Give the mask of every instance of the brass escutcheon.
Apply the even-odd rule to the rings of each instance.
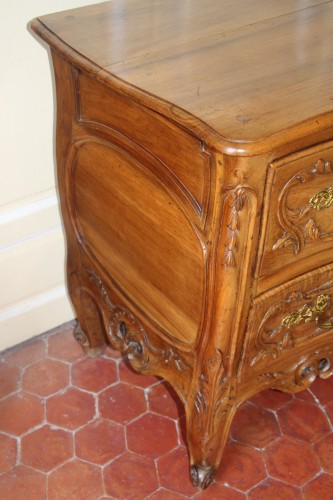
[[[309,205],[313,208],[319,211],[330,207],[330,206],[333,202],[333,186],[329,186],[331,187],[325,188],[323,189],[313,196],[311,198],[309,201]]]
[[[281,326],[288,328],[291,328],[296,325],[304,321],[305,323],[313,321],[317,323],[318,327],[322,329],[328,329],[333,328],[333,321],[330,321],[322,323],[319,322],[320,316],[324,311],[327,307],[331,305],[331,297],[327,294],[320,294],[316,299],[315,304],[306,304],[296,311],[292,312],[285,317],[282,321]]]

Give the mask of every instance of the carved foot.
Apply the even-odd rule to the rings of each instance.
[[[196,464],[191,466],[191,477],[192,483],[194,487],[199,487],[203,489],[205,489],[214,481],[216,473],[216,470],[212,467],[204,467]]]
[[[91,347],[88,338],[83,331],[79,323],[77,323],[74,329],[73,334],[73,335],[75,339],[81,346],[84,351],[88,356],[92,358],[100,356],[103,352],[103,345],[101,346],[97,346]]]

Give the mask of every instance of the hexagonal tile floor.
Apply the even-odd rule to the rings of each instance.
[[[85,357],[72,335],[72,323],[22,345],[0,354],[0,498],[4,500],[56,500],[149,499],[160,500],[194,498],[229,500],[333,499],[333,379],[317,380],[308,391],[294,395],[268,390],[258,394],[239,408],[233,424],[221,467],[214,483],[208,490],[202,492],[191,485],[188,474],[188,457],[185,438],[184,408],[169,385],[156,378],[135,374],[118,353],[108,348],[101,357],[93,359]]]

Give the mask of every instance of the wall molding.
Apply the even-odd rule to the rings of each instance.
[[[12,346],[26,341],[31,338],[54,328],[73,319],[74,314],[68,299],[65,286],[60,286],[44,292],[40,294],[18,302],[7,307],[0,311],[0,352]]]
[[[58,204],[58,199],[56,193],[54,188],[25,199],[9,204],[5,205],[0,208],[0,252],[6,249],[41,235],[52,230],[61,228],[61,222]]]
[[[73,319],[74,315],[65,289],[65,249],[63,233],[55,188],[6,206],[0,208],[0,274],[1,278],[0,301],[0,351],[18,343],[25,341],[32,337]]]

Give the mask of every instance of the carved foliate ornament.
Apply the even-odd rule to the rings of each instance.
[[[251,362],[251,366],[266,358],[277,359],[285,349],[291,348],[311,337],[318,336],[328,329],[333,328],[333,323],[330,317],[332,313],[333,280],[309,291],[294,291],[287,297],[282,299],[271,306],[264,315],[259,327],[255,343],[256,349],[256,353]],[[297,326],[304,324],[313,324],[313,328],[309,328],[300,330]]]
[[[254,190],[245,183],[246,178],[245,173],[240,169],[236,169],[234,175],[237,180],[237,184],[233,185],[227,187],[228,191],[224,201],[224,210],[228,212],[226,227],[227,227],[226,236],[224,244],[225,249],[223,265],[226,267],[236,267],[237,261],[237,256],[240,246],[241,230],[244,229],[244,224],[241,228],[241,214],[245,207],[246,202],[250,206],[251,202],[251,198],[254,194]]]
[[[279,197],[278,214],[279,222],[284,231],[283,233],[273,245],[272,250],[276,250],[291,245],[295,255],[299,253],[308,241],[325,239],[333,237],[333,226],[331,231],[322,231],[316,219],[315,211],[320,211],[329,208],[333,202],[333,186],[330,186],[314,194],[303,207],[289,206],[288,197],[291,191],[298,186],[312,181],[321,175],[328,175],[332,177],[333,168],[330,161],[318,160],[311,168],[298,172],[287,181],[282,190]]]
[[[125,308],[112,303],[105,286],[99,276],[95,273],[91,271],[90,276],[91,281],[95,282],[97,285],[108,311],[107,334],[111,344],[115,348],[119,350],[126,351],[129,359],[135,368],[139,370],[145,369],[149,366],[153,359],[162,365],[171,365],[179,372],[187,371],[188,367],[186,363],[176,351],[176,350],[170,347],[158,348],[150,341],[144,328],[131,312]]]
[[[333,373],[333,351],[331,347],[327,349],[322,349],[301,358],[290,370],[278,372],[268,372],[262,373],[257,376],[257,379],[260,384],[268,385],[273,388],[283,390],[289,392],[297,392],[309,387],[317,377],[324,379],[330,377]]]

